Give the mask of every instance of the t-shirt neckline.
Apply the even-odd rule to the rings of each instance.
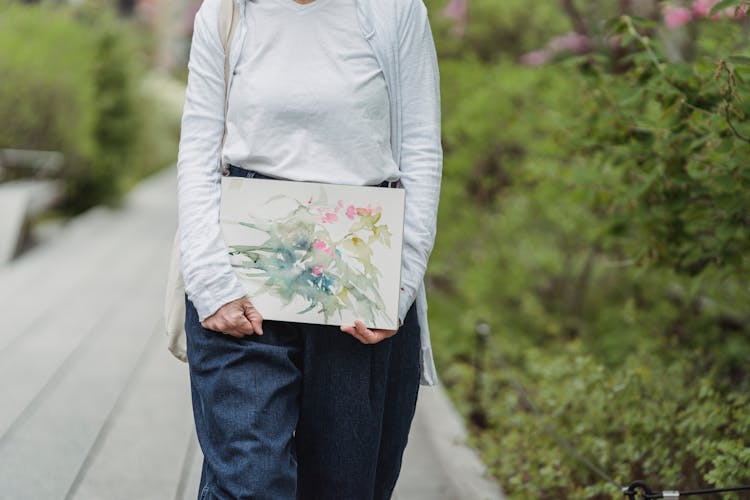
[[[328,1],[329,0],[314,0],[311,2],[303,4],[298,2],[294,0],[277,0],[277,2],[282,4],[291,9],[299,12],[302,11],[312,10],[319,5]]]

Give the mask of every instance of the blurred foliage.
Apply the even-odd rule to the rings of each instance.
[[[668,56],[666,47],[685,32],[667,32],[654,20],[622,16],[597,24],[595,50],[586,55],[561,57],[556,63],[531,69],[516,62],[522,53],[547,43],[542,35],[533,47],[521,43],[496,47],[496,56],[472,56],[490,49],[507,25],[480,28],[495,35],[481,40],[454,37],[440,19],[440,5],[430,5],[440,58],[443,115],[444,177],[436,243],[428,277],[432,334],[440,375],[469,424],[473,441],[510,498],[621,498],[623,494],[570,456],[552,436],[551,429],[574,444],[582,456],[601,466],[621,484],[642,478],[659,490],[750,484],[750,459],[748,402],[750,347],[750,148],[747,22],[702,20],[684,30],[692,34],[682,62]],[[467,35],[475,22],[492,24],[493,15],[474,11],[492,7],[471,1]],[[566,18],[557,1],[549,0],[527,6]],[[616,5],[589,11],[578,1],[582,17],[617,15]],[[475,327],[480,319],[491,325],[486,348],[476,340]],[[538,412],[513,388],[512,378],[520,380]],[[528,32],[543,33],[545,26],[564,26],[539,17],[542,24]],[[495,4],[495,19],[503,16],[504,8]]]
[[[501,7],[496,0],[470,0],[470,21],[463,39],[451,36],[452,24],[433,15],[433,30],[435,39],[441,58],[472,59],[490,62],[505,58],[514,59],[525,52],[535,49],[547,42],[551,36],[563,33],[570,30],[570,23],[565,17],[560,15],[560,10],[556,3],[548,1],[534,2],[519,0],[503,0]],[[427,2],[434,12],[438,12],[434,2]]]
[[[0,4],[0,118],[0,147],[60,151],[66,155],[62,174],[65,192],[61,210],[73,215],[99,203],[117,204],[128,187],[138,179],[164,166],[175,158],[177,134],[170,118],[153,113],[157,97],[143,93],[141,85],[145,70],[138,27],[117,17],[107,3],[91,1],[72,8],[43,4],[28,5],[9,3]]]
[[[0,5],[0,76],[0,148],[15,148],[61,150],[72,163],[92,157],[96,147],[92,133],[95,121],[95,88],[93,78],[92,54],[96,41],[69,15],[40,15],[39,9],[9,3]]]

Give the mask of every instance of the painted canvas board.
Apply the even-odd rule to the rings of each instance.
[[[397,329],[398,306],[403,238],[404,190],[398,188],[354,186],[223,176],[221,190],[220,223],[232,264],[249,297],[265,319],[333,325],[351,324],[358,318],[370,328]]]

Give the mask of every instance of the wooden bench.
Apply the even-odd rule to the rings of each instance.
[[[28,220],[46,209],[59,200],[60,194],[59,182],[48,177],[57,175],[65,157],[60,152],[53,152],[11,149],[0,149],[0,178],[8,177],[18,179],[0,183],[0,254],[0,266],[17,256],[28,233]]]

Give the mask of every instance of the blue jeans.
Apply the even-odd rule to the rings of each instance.
[[[252,335],[240,339],[204,328],[200,325],[195,307],[186,295],[186,332],[194,417],[198,437],[204,458],[198,499],[341,500],[378,500],[390,498],[400,470],[402,458],[415,408],[419,384],[420,333],[414,304],[397,334],[374,345],[364,345],[337,327],[264,320],[264,336]],[[230,167],[230,175],[262,176],[236,167]]]

